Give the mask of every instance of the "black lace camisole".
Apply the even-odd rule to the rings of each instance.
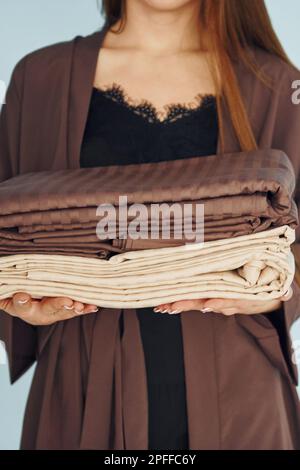
[[[215,96],[198,94],[194,101],[188,104],[176,103],[165,105],[161,113],[148,100],[133,101],[119,84],[114,83],[102,89],[93,89],[85,132],[81,150],[81,167],[89,167],[127,164],[187,158],[193,156],[202,156],[216,153],[218,134],[218,126]],[[148,394],[149,449],[189,449],[187,421],[181,317],[184,313],[175,315],[156,313],[150,308],[137,309],[145,358],[147,376]],[[120,329],[122,335],[122,323]]]

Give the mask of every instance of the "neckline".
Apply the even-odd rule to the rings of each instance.
[[[192,115],[201,112],[208,107],[215,105],[216,101],[215,95],[211,94],[200,93],[196,94],[192,101],[186,102],[174,102],[164,104],[160,110],[149,100],[144,98],[140,99],[135,99],[130,96],[122,85],[116,82],[113,82],[105,86],[99,87],[94,86],[93,90],[97,95],[102,96],[126,108],[145,119],[150,123],[154,123],[163,125],[174,122],[180,118]]]

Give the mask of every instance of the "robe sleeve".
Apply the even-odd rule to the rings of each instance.
[[[278,86],[278,106],[273,136],[273,147],[284,151],[289,157],[294,167],[296,178],[296,185],[294,197],[298,207],[298,214],[300,206],[300,105],[293,102],[292,97],[294,90],[291,83],[300,78],[300,72],[288,67],[283,75],[281,82]],[[298,272],[292,285],[294,294],[291,300],[284,303],[284,310],[287,327],[290,328],[294,321],[298,319],[300,315],[300,287],[297,281]],[[300,245],[300,226],[296,231],[296,241],[293,247],[294,253],[298,252]]]
[[[21,127],[22,101],[25,71],[26,59],[21,59],[15,67],[7,90],[5,103],[2,107],[0,117],[0,182],[18,174],[19,170],[21,137]],[[0,339],[4,344],[8,356],[10,376],[11,383],[13,383],[36,361],[36,350],[37,342],[36,327],[30,325],[16,317],[13,317],[0,310]]]
[[[278,103],[273,132],[272,147],[278,149],[282,150],[289,156],[294,168],[296,179],[296,185],[294,195],[299,214],[300,202],[300,104],[294,104],[292,100],[292,95],[293,91],[292,86],[293,81],[300,78],[300,73],[289,67],[284,70],[281,81],[277,83],[275,92]],[[292,325],[300,317],[300,290],[299,279],[300,273],[298,271],[292,284],[293,292],[293,297],[288,301],[282,303],[282,307],[277,311],[269,314],[264,314],[272,323],[277,330],[283,354],[289,370],[295,384],[299,384],[297,363],[296,365],[293,360],[293,346],[290,331]],[[296,231],[296,240],[292,247],[296,260],[300,247],[300,228],[298,227]],[[295,269],[300,269],[300,266]]]

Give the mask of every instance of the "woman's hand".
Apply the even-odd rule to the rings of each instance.
[[[97,305],[88,305],[74,301],[69,298],[52,298],[46,297],[40,300],[31,299],[31,296],[25,293],[18,293],[11,298],[3,300],[0,300],[0,310],[3,310],[12,316],[17,317],[32,325],[49,325],[63,320],[67,320],[82,314],[94,313],[98,311]]]
[[[288,300],[292,297],[293,293],[291,287],[285,295],[278,299],[270,301],[265,301],[257,300],[251,301],[247,300],[225,299],[218,298],[214,299],[207,299],[191,300],[179,301],[172,303],[159,305],[158,307],[154,308],[154,312],[161,313],[177,314],[185,311],[198,310],[204,313],[207,312],[211,312],[220,313],[228,316],[236,314],[251,314],[268,313],[276,310],[281,307],[281,303]]]

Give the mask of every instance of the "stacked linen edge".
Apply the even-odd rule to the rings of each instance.
[[[295,238],[295,231],[288,226],[282,226],[277,228],[254,234],[234,238],[174,247],[134,251],[118,254],[108,260],[56,255],[47,255],[31,254],[0,257],[0,300],[9,297],[19,291],[29,292],[34,298],[67,296],[79,301],[109,308],[128,308],[151,307],[163,303],[173,302],[179,300],[220,297],[224,298],[268,300],[280,297],[287,291],[293,280],[295,271],[294,257],[291,252],[291,245]]]
[[[180,208],[192,205],[191,223],[194,231],[197,221],[196,207],[200,204],[204,205],[204,240],[211,241],[256,233],[275,227],[285,225],[295,228],[298,222],[297,209],[292,197],[295,184],[295,177],[288,157],[282,152],[273,149],[202,157],[196,157],[157,163],[68,170],[45,171],[20,175],[0,184],[0,255],[6,255],[34,253],[79,256],[107,259],[114,254],[134,250],[185,245],[186,237],[175,237],[176,215],[170,222],[170,237],[166,239],[160,234],[165,219],[151,217],[151,223],[159,232],[158,239],[150,238],[149,227],[142,226],[140,239],[135,240],[130,237],[121,238],[118,233],[127,229],[127,222],[119,221],[119,196],[126,195],[129,204],[137,203],[144,204],[145,212],[140,218],[147,222],[153,204],[167,203],[170,207],[174,202]],[[107,233],[110,239],[102,239],[96,231],[97,225],[101,219],[97,211],[99,204],[112,204],[117,214],[117,233],[112,233],[110,227]]]
[[[293,199],[295,176],[289,159],[283,152],[271,149],[177,160],[166,162],[85,169],[38,172],[20,175],[0,184],[0,297],[5,298],[19,291],[25,291],[38,298],[44,296],[68,296],[80,301],[105,307],[145,307],[183,299],[218,297],[270,299],[279,297],[287,291],[294,275],[294,260],[290,246],[294,241],[298,218],[297,208]],[[118,198],[125,193],[129,203],[141,203],[145,205],[144,219],[148,220],[151,203],[177,203],[180,207],[188,203],[204,203],[204,245],[176,239],[122,239],[100,240],[96,233],[98,204],[111,204],[119,214]],[[171,235],[174,234],[176,218],[171,220]],[[126,230],[126,223],[119,222],[118,229]],[[191,220],[194,227],[196,215],[193,208]],[[158,225],[161,219],[154,219],[154,226]]]

